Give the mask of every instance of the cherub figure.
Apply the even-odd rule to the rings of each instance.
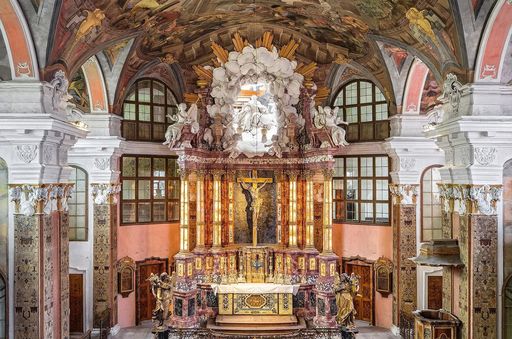
[[[105,18],[105,15],[103,11],[99,9],[96,9],[92,12],[86,10],[87,17],[83,20],[78,29],[76,35],[76,40],[86,37],[94,28],[98,28],[102,26],[102,22]]]

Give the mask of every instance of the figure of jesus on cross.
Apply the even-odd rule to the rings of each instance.
[[[258,242],[257,239],[258,229],[257,220],[259,212],[259,209],[262,203],[261,198],[259,195],[260,190],[268,183],[272,183],[272,178],[257,178],[257,170],[252,170],[252,177],[240,178],[237,179],[237,182],[239,182],[242,188],[250,193],[252,199],[250,205],[250,209],[252,212],[252,238],[253,246],[256,247]]]

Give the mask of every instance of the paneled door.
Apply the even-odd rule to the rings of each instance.
[[[427,308],[430,309],[437,310],[442,308],[442,293],[443,287],[442,280],[442,276],[427,276],[427,286],[428,284],[427,293]]]
[[[349,274],[353,273],[359,277],[360,287],[358,296],[354,300],[354,306],[357,312],[356,319],[369,322],[367,323],[374,324],[374,303],[373,280],[373,265],[360,260],[355,261],[350,261],[345,263],[345,272]]]
[[[159,274],[165,271],[168,265],[167,259],[151,258],[143,261],[137,262],[137,275],[136,314],[137,325],[142,321],[147,320],[151,320],[153,310],[155,306],[155,299],[151,292],[151,285],[148,279],[151,273]]]
[[[83,322],[84,315],[83,310],[84,303],[83,296],[83,274],[69,274],[69,287],[70,325],[70,333],[83,333],[84,329]]]

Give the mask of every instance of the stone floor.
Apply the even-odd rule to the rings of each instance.
[[[389,329],[379,328],[381,327],[369,326],[366,322],[358,321],[356,322],[359,332],[356,336],[357,339],[398,339],[401,337],[393,335]],[[115,336],[110,336],[110,338],[115,339],[152,339],[153,335],[151,332],[151,322],[145,322],[141,325],[136,327],[124,328],[119,331]]]

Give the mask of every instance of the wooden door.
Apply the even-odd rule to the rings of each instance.
[[[70,325],[70,333],[83,333],[84,329],[83,318],[83,308],[84,304],[83,297],[83,274],[69,274],[69,287]]]
[[[366,321],[373,325],[374,304],[373,289],[373,272],[372,265],[357,260],[357,263],[347,262],[345,266],[345,272],[349,274],[353,273],[359,277],[360,286],[359,295],[354,300],[354,306],[357,312],[356,319]]]
[[[427,293],[427,308],[430,309],[437,310],[442,308],[442,291],[443,287],[442,280],[442,276],[427,276],[427,286],[428,284]]]
[[[155,306],[155,299],[151,292],[151,286],[149,281],[147,280],[152,273],[159,274],[166,271],[167,263],[167,259],[149,259],[141,262],[137,262],[137,292],[136,296],[137,314],[137,325],[142,321],[147,320],[151,320],[152,316],[152,311]]]

